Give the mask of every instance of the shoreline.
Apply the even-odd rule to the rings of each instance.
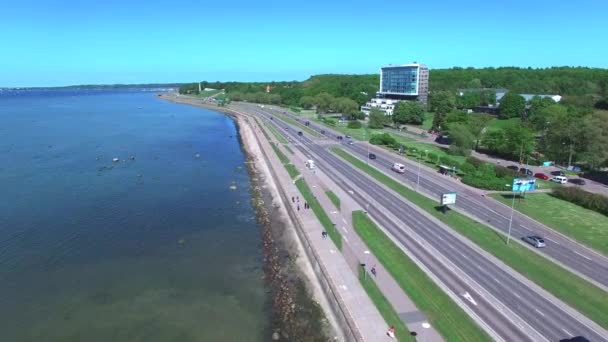
[[[228,108],[202,103],[200,99],[184,96],[178,97],[173,95],[161,94],[157,98],[170,102],[189,105],[219,112],[233,118],[237,127],[239,142],[244,153],[252,191],[252,202],[258,222],[262,226],[261,237],[264,259],[264,270],[266,285],[271,295],[270,299],[272,340],[290,340],[294,337],[316,335],[314,340],[330,340],[329,336],[341,335],[337,330],[336,320],[331,309],[319,290],[316,277],[312,268],[312,264],[305,253],[289,216],[285,211],[277,186],[274,182],[248,117]]]

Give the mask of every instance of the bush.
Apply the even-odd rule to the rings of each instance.
[[[478,168],[485,163],[481,160],[477,158],[471,156],[466,159],[466,162],[471,164],[476,167],[474,168]]]
[[[465,174],[471,174],[475,172],[477,170],[475,166],[467,162],[466,162],[461,166],[460,171]]]
[[[370,139],[370,143],[376,145],[385,145],[390,147],[395,145],[396,141],[391,135],[387,133],[382,133],[384,134],[374,134]]]
[[[428,160],[433,163],[437,164],[438,160],[438,158],[437,154],[433,153],[428,153],[427,156]]]
[[[469,156],[471,152],[471,150],[470,149],[454,145],[450,145],[450,146],[448,150],[448,154],[460,156]]]
[[[555,197],[572,203],[608,216],[608,197],[588,192],[576,187],[557,187],[552,190],[551,195]]]
[[[337,120],[336,120],[332,118],[324,118],[321,120],[327,124],[327,125],[334,126],[337,124]]]
[[[362,126],[361,122],[357,120],[353,120],[355,121],[349,121],[347,125],[348,128],[355,129],[360,129]]]
[[[496,165],[495,168],[495,173],[497,177],[514,177],[515,171],[507,168],[503,166]]]

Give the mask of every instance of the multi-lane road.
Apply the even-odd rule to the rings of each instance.
[[[518,240],[522,237],[530,235],[539,235],[545,238],[547,246],[536,251],[556,261],[574,273],[588,280],[608,292],[608,258],[577,242],[516,211],[513,216],[511,231],[512,238]],[[437,199],[442,193],[457,192],[457,201],[453,207],[474,217],[492,227],[506,233],[508,232],[511,210],[512,209],[491,198],[482,197],[481,193],[436,172],[430,172],[425,168],[421,168],[419,186],[421,190]],[[415,171],[397,175],[404,181],[411,184],[417,182],[418,172],[418,165],[413,161],[396,155],[378,148],[374,148],[377,159],[368,161],[380,168],[388,170],[394,162],[400,162],[409,166],[409,170]],[[342,146],[362,159],[367,159],[367,149],[357,144],[349,145],[343,142]],[[323,126],[310,122],[310,128],[318,132],[324,131],[326,137],[333,138],[342,134]],[[300,119],[290,113],[278,115],[288,115],[295,119]]]
[[[305,136],[297,136],[298,128],[285,129],[289,124],[270,119],[270,113],[255,106],[242,106],[246,111],[263,117],[282,134],[289,137],[302,152],[315,158],[316,162],[330,178],[346,191],[353,194],[354,199],[398,241],[423,267],[427,269],[466,311],[491,332],[494,338],[506,341],[553,341],[577,335],[583,335],[593,341],[608,341],[608,333],[596,324],[547,293],[434,219],[427,216],[401,197],[360,172],[327,150],[326,144]],[[358,153],[356,144],[351,147],[351,152]],[[311,129],[322,129],[311,124]]]

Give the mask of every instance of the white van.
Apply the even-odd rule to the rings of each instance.
[[[315,165],[313,160],[307,160],[306,163],[306,167],[311,170],[314,169],[315,169]]]
[[[551,181],[562,184],[566,184],[568,181],[568,179],[566,177],[562,176],[555,176],[551,178]]]
[[[394,163],[392,167],[392,170],[398,173],[405,173],[405,165],[398,163]]]

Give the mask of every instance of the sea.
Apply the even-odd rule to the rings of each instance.
[[[157,98],[155,89],[124,89],[118,90],[80,89],[38,90],[0,91],[0,341],[70,342],[205,341],[269,341],[270,303],[263,279],[261,230],[252,207],[250,181],[235,122],[231,118],[214,111],[167,102]]]

